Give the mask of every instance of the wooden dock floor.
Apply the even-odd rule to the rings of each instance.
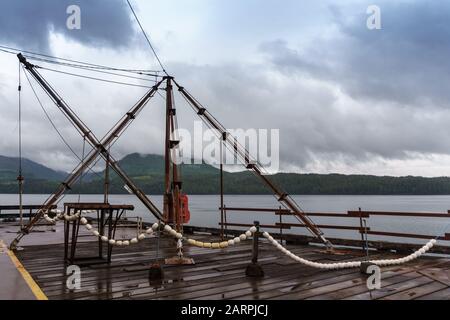
[[[261,241],[259,259],[266,276],[258,279],[245,277],[245,270],[251,259],[251,241],[223,250],[217,250],[186,247],[185,254],[195,260],[196,264],[187,266],[164,266],[165,277],[163,282],[151,282],[148,278],[148,269],[150,264],[158,259],[175,256],[175,244],[173,239],[163,238],[159,242],[154,238],[129,247],[114,248],[112,264],[87,266],[81,268],[81,289],[70,291],[66,286],[67,278],[63,262],[63,244],[27,246],[24,250],[16,253],[19,259],[49,299],[255,299],[450,299],[450,259],[443,257],[423,257],[416,261],[402,265],[382,268],[382,289],[369,292],[366,285],[367,276],[360,273],[358,269],[348,269],[336,271],[323,271],[301,265],[285,256],[267,243]],[[289,247],[294,253],[311,260],[323,262],[331,262],[355,259],[361,259],[361,251],[348,251],[344,254],[332,255],[325,253],[319,247],[295,245]],[[81,242],[78,248],[78,255],[93,254],[93,242]],[[399,257],[390,253],[374,253],[372,258]],[[211,241],[211,236],[195,235],[194,237]]]

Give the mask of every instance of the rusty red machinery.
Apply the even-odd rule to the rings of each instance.
[[[180,203],[181,205],[180,216],[179,220],[184,224],[185,224],[189,223],[190,219],[189,202],[188,197],[186,194],[182,193],[180,195]]]

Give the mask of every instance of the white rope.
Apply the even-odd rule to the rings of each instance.
[[[366,261],[354,261],[334,263],[319,263],[304,259],[294,254],[290,251],[277,242],[268,232],[264,232],[263,235],[267,240],[279,250],[289,257],[296,261],[300,263],[314,268],[325,269],[334,269],[357,268],[361,266],[361,263]],[[424,254],[432,248],[436,242],[436,239],[431,239],[428,243],[413,253],[405,257],[396,259],[371,260],[367,261],[375,264],[379,266],[384,266],[402,264],[414,260],[418,258]]]
[[[138,236],[130,239],[123,239],[119,240],[115,239],[111,239],[104,235],[101,235],[98,230],[94,229],[92,225],[88,223],[86,218],[82,217],[79,222],[86,227],[85,228],[93,234],[93,235],[98,237],[104,242],[114,246],[128,246],[133,244],[137,244],[140,241],[144,240],[148,236],[152,235],[159,227],[159,224],[157,223],[154,224],[144,232],[139,234]]]
[[[92,226],[85,217],[81,217],[81,214],[78,212],[72,215],[65,214],[59,210],[51,210],[51,212],[56,214],[55,218],[50,218],[46,212],[43,217],[46,221],[54,224],[60,220],[73,221],[80,219],[80,223],[89,231],[95,236],[100,238],[103,242],[107,242],[112,245],[121,246],[127,246],[131,244],[135,244],[142,240],[146,239],[146,235],[150,235],[160,226],[156,222],[152,227],[148,228],[145,233],[142,233],[138,236],[134,238],[126,240],[122,240],[110,239],[104,235],[101,235],[99,231]],[[95,210],[82,210],[81,213],[91,213],[96,212]]]
[[[201,248],[216,249],[221,249],[238,244],[242,241],[244,241],[250,238],[257,230],[256,226],[252,226],[251,228],[244,233],[240,235],[240,236],[230,240],[221,242],[204,242],[198,241],[194,239],[187,239],[188,244]]]
[[[103,235],[89,223],[87,219],[78,212],[72,215],[65,214],[59,210],[51,210],[51,212],[56,214],[55,218],[51,218],[46,214],[44,214],[44,219],[51,223],[55,223],[60,220],[73,221],[80,219],[80,223],[95,236],[100,238],[104,242],[116,246],[128,246],[132,244],[136,244],[140,241],[144,240],[146,237],[151,235],[162,225],[164,225],[163,231],[176,239],[180,241],[186,240],[188,244],[203,248],[222,249],[239,243],[251,237],[256,230],[257,230],[255,226],[252,227],[240,236],[228,241],[218,242],[213,243],[209,242],[202,242],[191,239],[187,239],[180,233],[167,224],[162,223],[155,223],[143,233],[139,234],[139,236],[134,238],[125,240],[109,239],[107,236]],[[94,210],[82,210],[81,213],[88,213],[95,212]]]
[[[55,214],[55,218],[53,218],[49,217],[47,213],[44,213],[43,217],[47,222],[52,223],[54,224],[60,220],[73,221],[79,219],[81,215],[80,212],[74,213],[76,214],[71,215],[65,214],[60,210],[56,209],[53,209],[49,211]],[[90,213],[97,212],[94,210],[82,210],[81,213],[87,214]]]
[[[152,234],[160,228],[160,224],[164,226],[163,231],[178,240],[177,245],[182,241],[186,240],[188,244],[201,248],[214,249],[221,249],[233,246],[252,237],[257,230],[256,226],[253,226],[244,233],[239,236],[227,241],[217,242],[203,242],[188,238],[187,239],[180,233],[167,224],[162,223],[155,223],[149,228],[138,236],[134,238],[126,240],[122,240],[110,239],[106,236],[100,234],[98,230],[94,229],[85,217],[81,217],[81,213],[76,213],[72,215],[63,214],[59,209],[50,211],[57,214],[54,219],[50,218],[46,213],[44,216],[45,220],[51,223],[55,223],[59,220],[73,221],[79,219],[82,225],[95,236],[100,238],[103,241],[115,246],[128,246],[132,244],[136,244]],[[301,258],[290,251],[277,242],[268,232],[263,232],[263,236],[274,246],[283,253],[292,259],[302,264],[315,268],[332,270],[333,269],[359,268],[364,261],[353,261],[334,263],[320,263]],[[416,259],[430,250],[436,242],[436,239],[431,239],[428,243],[413,253],[405,257],[396,259],[369,260],[367,261],[380,266],[396,265],[405,263]],[[82,213],[90,213],[96,211],[88,210],[83,210]]]

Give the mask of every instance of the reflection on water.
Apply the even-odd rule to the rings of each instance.
[[[444,213],[450,209],[450,196],[340,196],[318,195],[301,195],[293,197],[305,211],[318,212],[333,212],[344,213],[349,210],[357,210],[360,206],[362,210],[389,211],[439,212]],[[371,217],[368,221],[368,226],[373,230],[423,234],[428,235],[442,235],[446,232],[450,233],[450,219],[411,217],[406,218],[394,217]],[[219,203],[219,195],[190,195],[189,200],[191,215],[190,225],[212,227],[217,227],[220,219]],[[226,207],[243,207],[278,208],[279,205],[274,197],[267,195],[225,195],[225,203]],[[279,218],[271,213],[228,212],[228,222],[245,223],[251,223],[256,220],[264,224],[272,224],[279,222]],[[110,202],[114,204],[131,204],[135,206],[135,211],[127,213],[127,217],[138,216],[143,217],[144,221],[153,222],[154,218],[139,201],[134,195],[110,195]],[[359,219],[322,218],[313,217],[314,222],[324,224],[335,224],[359,226]],[[324,229],[325,235],[329,237],[341,237],[355,239],[360,239],[360,235],[354,231],[347,231]],[[24,204],[40,204],[46,199],[48,195],[24,195]],[[18,204],[18,195],[0,194],[0,205]],[[103,195],[81,195],[81,202],[103,202]],[[66,195],[59,205],[60,209],[64,202],[78,202],[78,195]],[[150,196],[151,200],[160,208],[162,208],[162,196]],[[292,228],[288,233],[306,234],[305,230],[298,228]],[[282,222],[298,222],[292,217],[284,217]],[[393,241],[394,239],[385,237],[369,236],[369,239],[386,239]]]

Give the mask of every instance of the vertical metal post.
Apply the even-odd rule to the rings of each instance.
[[[102,236],[106,233],[104,231],[105,229],[105,214],[108,209],[101,209],[100,218],[98,228],[99,232]],[[103,242],[99,236],[98,240],[99,246],[99,258],[102,259],[103,259]],[[77,220],[78,222],[80,221],[78,220]]]
[[[224,209],[223,182],[223,141],[220,141],[220,198],[221,218],[221,239],[223,242],[224,238]]]
[[[20,229],[21,231],[24,227],[23,222],[23,181],[24,179],[22,175],[22,117],[21,96],[21,92],[22,88],[21,83],[21,65],[19,61],[19,83],[18,87],[19,117],[18,121],[19,131],[19,174],[17,178],[19,185],[19,207],[20,225]]]
[[[173,211],[171,191],[170,178],[170,167],[171,163],[170,146],[170,114],[172,107],[172,86],[170,77],[165,77],[166,83],[166,112],[165,135],[165,179],[164,184],[164,210],[163,208],[164,219],[169,223],[174,223],[173,215]]]
[[[367,226],[365,218],[363,221],[364,223],[364,229],[365,239],[366,253],[367,259],[369,256],[369,248],[367,232]]]
[[[177,163],[175,161],[175,156],[176,158],[175,152],[176,151],[172,150],[178,146],[169,144],[170,152],[173,152],[171,159],[172,173],[172,187],[173,201],[172,199],[173,212],[175,216],[175,224],[177,232],[182,232],[182,226],[183,222],[181,218],[181,205],[180,201],[181,183],[179,175]],[[170,126],[170,133],[173,139],[175,139],[175,123],[174,118],[176,110],[175,111],[173,104],[173,100],[169,110]]]
[[[257,230],[256,231],[253,235],[253,242],[252,257],[251,264],[248,265],[246,269],[246,275],[249,277],[260,277],[264,276],[264,274],[263,270],[259,264],[258,263],[258,259],[259,231],[259,227],[260,225],[259,221],[255,221],[254,224]]]
[[[258,261],[258,249],[259,231],[259,222],[255,220],[254,224],[256,227],[257,231],[254,233],[253,238],[253,246],[252,259],[252,263],[256,264]]]
[[[105,167],[105,175],[104,180],[105,178],[104,187],[104,203],[107,204],[109,200],[109,182],[110,184],[109,177],[109,170],[110,164],[109,166],[110,160],[110,154],[108,151],[105,162],[106,162]]]
[[[283,229],[282,222],[283,224],[282,215],[282,208],[283,207],[279,206],[279,215],[280,231],[280,244],[283,245]]]
[[[65,264],[68,264],[68,260],[69,242],[69,230],[70,224],[69,226],[69,221],[64,220],[64,260]]]
[[[108,220],[108,237],[109,239],[113,239],[113,221],[114,211],[110,209],[108,212],[109,217]],[[107,248],[107,262],[110,263],[111,263],[112,250],[112,246],[108,241]]]
[[[70,250],[71,248],[70,257],[70,264],[73,264],[75,256],[77,243],[77,234],[76,223],[78,220],[76,221],[70,221],[68,222],[69,228],[70,230],[70,225],[72,222],[72,232],[71,245]],[[78,211],[76,210],[75,209],[74,214]]]
[[[363,230],[364,230],[362,215],[362,212],[360,206],[358,210],[359,212],[360,229],[360,231],[362,244],[362,248],[363,252],[366,248],[365,249],[365,244],[364,244],[365,242]]]
[[[19,183],[19,209],[20,223],[20,227],[21,231],[24,227],[23,220],[23,180],[24,180],[22,175],[20,173],[19,175],[17,178],[17,179]]]
[[[225,224],[224,229],[224,233],[226,237],[228,235],[227,230],[228,232],[227,214],[226,205],[222,206],[224,207],[223,211],[224,217],[224,222]]]

